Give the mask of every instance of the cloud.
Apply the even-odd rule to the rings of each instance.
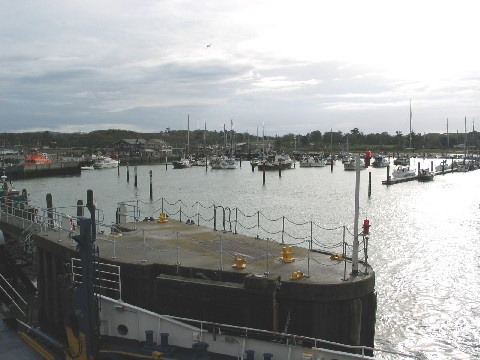
[[[408,0],[398,4],[387,4],[382,1],[305,1],[300,5],[285,1],[260,0],[255,2],[213,0],[208,2],[107,0],[102,2],[53,0],[48,7],[35,1],[9,2],[0,3],[0,82],[0,114],[5,131],[28,131],[34,129],[57,131],[88,131],[110,126],[147,132],[166,129],[186,129],[186,114],[213,129],[220,129],[233,118],[237,131],[256,132],[257,125],[264,123],[272,134],[302,133],[333,128],[344,132],[356,127],[365,133],[386,131],[393,134],[409,120],[409,104],[411,98],[416,128],[420,132],[444,132],[444,119],[449,118],[451,124],[479,116],[479,52],[472,44],[476,43],[475,10],[466,0],[454,4],[435,2],[435,14],[428,4]]]

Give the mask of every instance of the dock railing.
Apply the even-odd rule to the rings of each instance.
[[[259,239],[276,242],[286,247],[291,246],[297,246],[307,248],[312,252],[327,254],[331,255],[331,259],[344,264],[344,278],[347,279],[347,262],[351,260],[352,247],[354,235],[347,226],[343,225],[332,227],[326,227],[314,221],[296,222],[284,216],[272,218],[260,211],[248,214],[237,208],[233,208],[217,205],[206,206],[198,202],[188,206],[182,201],[170,202],[162,198],[153,204],[144,204],[138,201],[117,203],[117,221],[119,227],[124,223],[133,222],[135,230],[139,221],[157,221],[158,214],[193,225],[210,227],[219,232],[219,237],[227,241],[232,240],[234,236],[239,233]],[[11,218],[21,223],[22,229],[31,229],[26,231],[30,236],[26,236],[26,243],[31,237],[35,228],[39,231],[56,230],[58,234],[57,242],[64,240],[65,236],[60,230],[67,231],[70,238],[78,232],[78,214],[83,215],[85,207],[74,206],[45,208],[18,205],[12,206],[3,205],[0,214],[0,219]],[[98,240],[112,242],[112,258],[116,258],[116,248],[122,245],[116,236],[103,236],[122,232],[113,223],[108,224],[104,222],[104,214],[102,210],[96,208],[97,236]],[[361,233],[358,237],[360,244],[360,250],[363,256],[359,256],[359,261],[364,264],[364,272],[368,273],[368,234]],[[151,250],[145,237],[158,236],[158,234],[147,234],[144,237],[143,245],[145,261],[147,251]],[[225,248],[219,249],[220,257],[219,264],[223,265],[223,253],[228,252]],[[177,237],[181,238],[189,235],[178,233]],[[269,257],[268,251],[264,256]],[[316,261],[313,257],[309,261]],[[181,254],[177,253],[178,259]]]

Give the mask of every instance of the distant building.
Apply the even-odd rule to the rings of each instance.
[[[167,155],[172,153],[171,146],[166,143],[163,139],[153,139],[149,140],[141,139],[122,139],[115,142],[113,146],[120,156],[143,157],[159,157]]]

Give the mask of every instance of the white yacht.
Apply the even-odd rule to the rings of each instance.
[[[100,158],[99,156],[95,162],[94,161],[93,168],[96,169],[111,168],[118,167],[119,165],[119,160],[113,159],[111,157],[105,156],[101,156]]]
[[[392,175],[393,178],[405,178],[414,177],[417,175],[416,174],[415,170],[411,170],[408,166],[404,166],[400,165],[393,170]]]

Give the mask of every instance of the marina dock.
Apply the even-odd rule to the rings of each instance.
[[[60,162],[56,163],[48,164],[43,164],[27,166],[20,165],[10,166],[6,167],[3,169],[6,176],[10,179],[14,180],[32,178],[46,177],[57,176],[80,175],[81,171],[81,164],[78,162]]]
[[[376,311],[375,273],[368,265],[360,264],[358,273],[352,275],[351,261],[337,254],[324,253],[225,231],[216,231],[207,227],[171,219],[166,222],[152,219],[135,223],[117,224],[111,233],[97,233],[96,244],[99,251],[98,262],[118,267],[122,285],[117,295],[125,301],[158,313],[296,334],[300,336],[309,336],[346,344],[373,346]],[[56,279],[66,262],[78,256],[72,238],[76,230],[42,225],[33,230],[32,222],[15,216],[2,214],[0,224],[5,231],[19,235],[27,229],[31,232],[31,239],[35,242],[39,260],[38,299],[42,317],[39,322],[55,331],[63,330],[63,320],[57,309],[61,306],[60,287]]]
[[[400,178],[395,178],[389,175],[389,173],[387,170],[387,180],[382,180],[382,184],[385,185],[392,185],[400,183],[408,182],[416,180],[418,180],[418,175],[410,177]],[[440,171],[434,171],[435,176],[449,174],[458,172],[455,170],[457,169],[446,168],[444,170]]]

